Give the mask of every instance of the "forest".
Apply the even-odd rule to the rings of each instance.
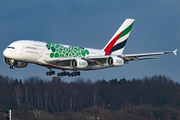
[[[44,80],[39,77],[30,77],[23,80],[14,79],[7,76],[0,75],[0,119],[5,120],[7,115],[5,111],[12,109],[12,116],[14,120],[133,120],[176,120],[180,120],[180,84],[163,75],[155,75],[151,77],[146,76],[141,79],[136,79],[128,80],[124,78],[120,79],[103,80],[98,80],[94,82],[91,80],[85,80],[80,77],[71,82],[61,81],[61,78],[55,78],[52,80]]]

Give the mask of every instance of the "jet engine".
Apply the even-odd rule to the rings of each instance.
[[[18,68],[23,68],[27,67],[28,63],[26,62],[22,62],[16,61],[15,64],[16,62],[15,67]]]
[[[119,67],[117,66],[122,66],[124,64],[124,60],[121,58],[114,56],[112,56],[108,58],[107,61],[109,65]]]
[[[80,59],[73,59],[72,61],[71,59],[70,66],[73,68],[77,68],[82,69],[83,68],[87,68],[88,64],[87,61]]]
[[[7,65],[11,65],[10,61],[11,59],[4,57],[3,61],[4,59],[4,61]]]
[[[27,67],[28,63],[26,62],[22,62],[14,60],[4,57],[4,62],[9,65],[11,65],[17,68],[23,68]]]

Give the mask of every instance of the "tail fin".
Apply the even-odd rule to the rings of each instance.
[[[129,36],[130,33],[135,20],[133,19],[126,19],[124,22],[117,31],[114,35],[110,40],[106,46],[105,46],[103,50],[105,51],[105,55],[110,55],[112,53],[116,54],[121,55],[125,47],[125,45]]]

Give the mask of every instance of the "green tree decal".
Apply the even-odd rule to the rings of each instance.
[[[63,57],[83,57],[87,55],[89,55],[89,51],[86,49],[82,47],[71,46],[67,47],[64,46],[59,44],[47,43],[46,46],[48,50],[51,50],[50,57],[52,58],[56,57],[54,58]]]

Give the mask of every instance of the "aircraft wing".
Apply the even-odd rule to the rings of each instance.
[[[90,66],[90,64],[92,65],[96,64],[97,66],[97,64],[103,66],[103,63],[105,63],[107,58],[110,56],[91,56],[87,57],[74,57],[60,58],[53,58],[47,57],[49,58],[45,58],[42,60],[49,64],[57,66],[70,66],[70,61],[74,59],[81,59],[87,61]]]
[[[126,62],[128,61],[135,60],[135,61],[147,59],[155,59],[159,57],[146,57],[149,56],[160,55],[164,54],[173,53],[176,55],[177,55],[177,49],[173,51],[158,52],[152,53],[135,54],[130,54],[118,56],[118,57],[122,57]]]
[[[50,57],[42,59],[46,62],[46,63],[57,66],[70,66],[71,59],[72,60],[77,59],[81,59],[87,61],[88,63],[88,65],[98,65],[102,66],[107,62],[107,58],[111,57],[111,55],[105,55],[107,56],[102,55],[104,56],[95,56],[79,57],[75,57],[59,58],[50,58]],[[156,59],[159,57],[148,57],[146,56],[151,56],[164,54],[173,53],[176,55],[177,55],[177,49],[173,51],[158,52],[152,53],[135,54],[120,55],[116,55],[119,57],[123,59],[124,59],[125,64],[126,63],[128,63],[128,61],[134,60],[136,61],[148,59]]]

